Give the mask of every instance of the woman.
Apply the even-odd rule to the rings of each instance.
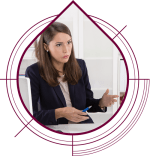
[[[73,122],[77,123],[82,122],[90,122],[90,120],[86,113],[81,111],[89,106],[93,106],[88,110],[91,112],[106,112],[108,106],[110,106],[116,102],[117,95],[108,95],[109,90],[106,91],[101,99],[94,99],[93,94],[89,81],[87,70],[84,60],[75,58],[73,45],[72,38],[70,31],[67,26],[59,22],[55,22],[49,26],[40,37],[38,44],[35,48],[35,52],[38,62],[28,67],[26,70],[25,76],[30,78],[32,98],[33,110],[33,116],[40,122],[45,125],[60,124],[65,124]],[[38,101],[40,104],[40,110],[38,110]]]

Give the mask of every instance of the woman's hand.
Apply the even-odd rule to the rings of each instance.
[[[116,95],[108,95],[109,91],[109,90],[108,88],[104,94],[103,94],[102,98],[99,103],[99,106],[102,108],[107,107],[111,107],[112,104],[115,104],[113,103],[118,101],[117,100],[113,98],[117,98],[120,96]]]
[[[87,115],[87,113],[83,112],[82,111],[77,109],[73,107],[63,107],[65,108],[60,108],[55,110],[56,118],[57,119],[61,117],[63,117],[69,120],[70,121],[77,123],[85,120],[89,119],[89,117],[83,115]]]

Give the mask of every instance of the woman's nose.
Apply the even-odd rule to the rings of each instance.
[[[66,53],[69,51],[67,46],[65,45],[64,44],[63,52]]]

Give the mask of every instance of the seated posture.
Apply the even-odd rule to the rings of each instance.
[[[29,66],[26,70],[25,76],[30,78],[32,98],[33,112],[33,116],[41,123],[45,125],[50,125],[74,123],[87,123],[92,122],[86,112],[82,112],[82,110],[89,106],[93,106],[89,110],[89,112],[106,112],[108,107],[116,102],[117,95],[108,95],[109,91],[108,88],[102,97],[103,98],[94,99],[89,80],[88,73],[86,66],[85,61],[81,59],[76,59],[75,57],[72,38],[71,33],[67,26],[63,24],[58,22],[54,22],[41,34],[40,39],[35,49],[35,54],[38,62]],[[40,110],[38,110],[38,102],[40,105]]]

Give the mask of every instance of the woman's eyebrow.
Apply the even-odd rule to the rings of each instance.
[[[64,43],[62,42],[55,42],[58,43]],[[67,42],[71,40],[73,39],[69,39]]]

